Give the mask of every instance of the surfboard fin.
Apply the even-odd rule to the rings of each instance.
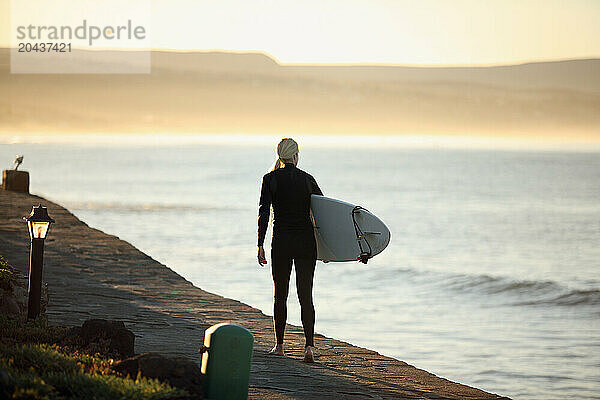
[[[366,252],[362,252],[357,258],[357,260],[361,261],[362,263],[367,264],[368,261],[370,256],[370,253]]]

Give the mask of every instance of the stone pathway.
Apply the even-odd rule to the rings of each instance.
[[[23,216],[28,215],[33,205],[40,203],[48,207],[49,213],[56,221],[46,242],[44,258],[44,279],[49,289],[49,304],[47,312],[51,323],[70,326],[79,325],[88,318],[120,319],[136,334],[136,352],[152,352],[189,357],[199,363],[200,357],[197,351],[203,341],[204,330],[215,323],[232,322],[248,328],[255,336],[249,395],[250,399],[497,399],[502,397],[446,380],[402,362],[341,341],[316,335],[317,363],[309,365],[302,362],[303,336],[301,327],[288,325],[286,333],[287,358],[265,354],[272,344],[272,318],[243,303],[201,290],[171,270],[117,237],[89,227],[62,207],[39,197],[0,190],[0,252],[11,265],[28,274],[29,238]]]

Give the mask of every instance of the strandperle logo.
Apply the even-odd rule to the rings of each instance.
[[[61,26],[47,25],[37,25],[17,26],[16,31],[18,40],[44,41],[61,41],[77,39],[82,40],[87,40],[88,46],[93,46],[95,41],[104,40],[110,41],[115,40],[146,40],[146,30],[144,26],[140,25],[135,25],[131,20],[127,20],[127,23],[120,25],[107,25],[101,26],[89,24],[85,18],[81,24],[74,27],[66,25]]]
[[[11,73],[103,73],[149,73],[151,69],[151,59],[150,55],[152,30],[152,0],[25,0],[10,0],[11,8],[10,40],[11,46]]]

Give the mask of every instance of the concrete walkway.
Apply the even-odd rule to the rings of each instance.
[[[28,215],[33,205],[42,204],[48,207],[49,213],[56,221],[46,242],[44,265],[44,279],[49,289],[49,304],[47,312],[51,323],[70,326],[79,325],[88,318],[121,319],[136,335],[136,352],[155,352],[188,357],[200,362],[197,351],[203,341],[203,333],[206,328],[219,322],[233,322],[248,328],[255,336],[249,399],[498,399],[502,397],[446,380],[402,362],[341,341],[316,335],[317,363],[310,365],[302,363],[303,335],[301,327],[288,325],[285,338],[289,357],[283,358],[265,354],[272,344],[273,332],[271,317],[248,305],[201,290],[171,270],[119,238],[89,227],[64,208],[39,197],[0,190],[0,255],[25,274],[28,270],[29,238],[23,216]]]

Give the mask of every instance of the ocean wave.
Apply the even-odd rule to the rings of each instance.
[[[495,277],[487,275],[460,275],[446,282],[450,288],[463,291],[475,291],[491,295],[506,295],[514,298],[511,303],[513,305],[546,305],[567,306],[590,305],[600,305],[600,289],[592,289],[584,290],[571,288],[553,281],[519,280],[503,277]]]
[[[488,275],[466,275],[460,274],[449,278],[446,282],[448,286],[458,290],[468,290],[474,288],[480,289],[490,294],[511,292],[518,293],[528,293],[535,292],[539,294],[560,290],[562,286],[557,283],[552,281],[513,280],[505,277],[496,277]]]
[[[509,298],[509,305],[530,305],[579,306],[587,305],[594,306],[600,305],[600,289],[596,288],[585,289],[581,288],[573,288],[554,281],[544,280],[519,280],[507,277],[485,275],[453,274],[442,274],[430,271],[419,273],[414,270],[403,269],[398,272],[415,277],[417,273],[426,282],[442,286],[448,289],[468,293],[484,294],[490,296],[500,296],[504,299]]]
[[[590,290],[572,290],[549,299],[541,299],[534,302],[519,302],[518,305],[550,304],[564,306],[593,305],[600,305],[600,290],[594,289]]]
[[[571,288],[553,281],[519,280],[503,277],[495,277],[487,275],[470,276],[466,275],[462,275],[450,280],[447,283],[450,288],[463,291],[475,291],[489,295],[504,295],[513,297],[511,304],[516,305],[546,305],[567,306],[590,305],[600,305],[600,289],[592,289],[584,290]]]

